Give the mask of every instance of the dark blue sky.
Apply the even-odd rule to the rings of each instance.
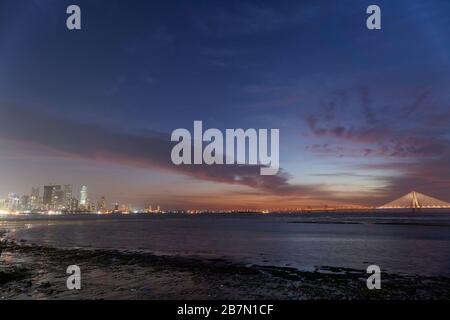
[[[450,98],[449,94],[450,6],[449,1],[281,1],[76,1],[82,11],[82,31],[68,31],[65,26],[67,1],[1,1],[0,8],[0,110],[3,114],[0,124],[0,196],[10,192],[27,193],[32,186],[51,182],[60,183],[89,184],[93,199],[104,194],[111,199],[141,204],[151,201],[180,207],[193,206],[213,207],[231,202],[239,206],[269,205],[273,206],[344,202],[377,204],[413,189],[449,200],[450,163],[449,146]],[[236,173],[225,170],[220,177],[200,170],[179,170],[165,163],[167,134],[179,127],[192,128],[193,120],[203,120],[205,126],[221,128],[280,128],[282,174],[273,181],[256,177],[248,184],[236,184],[232,178]],[[376,3],[382,8],[382,31],[366,30],[366,7]],[[63,128],[74,128],[82,125],[86,133],[78,135]],[[218,201],[205,200],[210,196]],[[133,141],[133,148],[126,142]]]

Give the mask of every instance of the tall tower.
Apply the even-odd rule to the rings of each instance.
[[[88,205],[88,190],[86,185],[84,185],[81,187],[80,196],[79,206],[86,209]]]
[[[53,186],[51,185],[47,186],[44,186],[43,199],[43,204],[45,208],[47,210],[51,208],[53,195]]]
[[[106,200],[104,196],[102,196],[100,202],[99,200],[97,208],[101,213],[105,213],[107,208],[106,207]]]
[[[61,185],[54,185],[53,188],[53,192],[52,197],[53,195],[52,204],[52,209],[58,210],[62,209],[63,205],[63,201],[64,193],[62,189]]]
[[[8,198],[8,209],[12,211],[18,210],[20,205],[20,200],[18,196],[14,193],[9,193]]]
[[[63,204],[65,208],[65,209],[69,209],[71,207],[72,195],[73,188],[71,184],[69,184],[63,186]]]
[[[414,191],[412,191],[412,207],[413,211],[418,210],[420,210],[421,206],[419,203],[417,195],[418,194]]]
[[[418,211],[422,209],[450,209],[450,203],[431,197],[415,191],[413,191],[405,195],[378,208],[379,209],[411,209],[414,211]]]
[[[41,206],[40,201],[40,188],[34,188],[33,186],[31,193],[30,201],[31,209],[34,210],[40,209]]]
[[[26,195],[23,195],[20,200],[20,209],[23,210],[27,211],[30,210],[30,196]]]

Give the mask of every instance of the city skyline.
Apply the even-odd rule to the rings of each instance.
[[[51,184],[42,186],[43,191],[41,196],[41,187],[32,187],[30,194],[19,195],[13,192],[8,193],[8,197],[4,199],[0,198],[0,212],[17,212],[52,213],[56,212],[63,213],[92,212],[90,213],[144,213],[185,212],[189,213],[220,212],[258,212],[262,213],[279,212],[307,212],[311,210],[325,211],[354,210],[362,210],[381,209],[385,210],[398,209],[411,209],[414,211],[424,209],[446,209],[450,208],[450,203],[420,193],[413,190],[409,193],[399,198],[382,205],[371,206],[355,205],[342,205],[330,206],[324,203],[318,206],[304,205],[296,207],[285,206],[281,206],[274,208],[267,207],[263,209],[259,206],[254,208],[234,206],[233,209],[228,208],[181,208],[169,207],[167,211],[163,211],[159,205],[152,206],[150,201],[144,206],[127,203],[122,204],[117,201],[111,202],[107,204],[105,196],[101,196],[97,201],[89,198],[88,185],[82,185],[79,189],[79,198],[73,194],[73,184],[61,185]]]
[[[10,191],[4,199],[0,194],[0,211],[45,213],[54,212],[65,212],[69,213],[74,212],[111,213],[118,212],[129,212],[135,210],[142,212],[162,212],[161,206],[157,204],[152,206],[149,201],[146,206],[137,206],[127,203],[120,203],[117,201],[107,203],[105,195],[95,199],[89,198],[89,190],[87,185],[83,185],[79,188],[78,197],[73,192],[73,184],[59,185],[55,183],[36,187],[31,187],[31,194],[18,194]]]
[[[47,185],[49,181],[70,181],[73,186],[87,185],[93,198],[100,202],[102,196],[115,201],[145,207],[150,199],[165,208],[229,209],[236,208],[262,209],[279,207],[380,205],[416,189],[439,199],[450,200],[450,95],[447,88],[450,78],[448,1],[378,1],[383,13],[383,30],[366,30],[366,10],[371,1],[349,3],[297,1],[230,1],[214,4],[193,2],[163,3],[104,1],[77,1],[83,12],[83,29],[68,31],[65,24],[67,1],[31,2],[19,3],[7,0],[0,3],[0,21],[9,28],[1,28],[0,65],[0,196],[13,191],[20,195],[31,195],[31,186]],[[280,129],[280,170],[276,176],[261,176],[257,166],[175,166],[170,159],[170,133],[177,128],[191,128],[194,121],[202,121],[207,128]]]

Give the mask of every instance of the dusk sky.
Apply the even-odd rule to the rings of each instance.
[[[0,199],[10,192],[29,194],[32,187],[47,184],[73,184],[76,194],[82,184],[87,184],[92,202],[104,195],[109,205],[116,201],[142,206],[150,204],[171,208],[271,208],[342,204],[380,205],[413,190],[450,202],[450,4],[449,0],[329,1],[139,1],[78,1],[0,0]],[[261,176],[255,167],[217,166],[174,166],[170,160],[170,133],[177,128],[193,129],[193,120],[202,120],[205,128],[280,128],[280,173],[276,176]],[[66,27],[66,9],[69,4],[79,4],[82,12],[82,31],[69,31]],[[366,9],[369,4],[378,4],[382,11],[382,30],[367,30]]]

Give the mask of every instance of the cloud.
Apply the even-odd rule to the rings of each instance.
[[[326,143],[313,143],[308,149],[316,153],[325,153],[332,154],[333,149],[341,154],[352,156],[359,151],[359,155],[389,157],[437,157],[443,155],[450,146],[447,124],[439,119],[449,119],[450,113],[439,108],[435,103],[430,101],[430,91],[426,90],[418,93],[408,102],[396,108],[390,108],[386,110],[380,107],[376,108],[371,107],[376,101],[367,88],[364,87],[353,91],[347,91],[347,95],[359,96],[359,101],[345,104],[337,101],[335,97],[331,98],[329,103],[322,106],[317,112],[306,117],[305,121],[309,130],[313,137],[326,140]],[[399,97],[392,97],[393,100],[399,100]],[[328,147],[333,143],[333,148]]]
[[[448,201],[450,196],[450,139],[448,126],[450,115],[446,99],[439,100],[430,88],[409,95],[406,99],[398,95],[388,96],[385,91],[383,96],[375,96],[367,88],[355,90],[347,90],[347,104],[337,103],[335,98],[331,96],[329,104],[324,104],[315,112],[304,118],[312,141],[305,149],[314,154],[329,157],[352,157],[351,169],[368,174],[376,171],[380,181],[384,182],[385,188],[377,194],[387,201],[414,189]],[[333,105],[333,115],[329,116],[329,105]],[[352,102],[352,97],[359,97],[359,103]],[[396,105],[396,107],[383,108],[383,105]]]
[[[367,171],[375,171],[388,173],[391,172],[391,174],[385,174],[384,179],[386,184],[381,193],[382,199],[378,204],[380,205],[403,195],[413,190],[415,190],[446,201],[450,201],[450,172],[449,168],[450,160],[450,154],[448,151],[446,155],[436,159],[429,159],[420,161],[387,162],[376,164],[363,164],[358,168]]]
[[[56,151],[83,158],[99,161],[121,163],[144,168],[157,168],[167,170],[207,181],[247,186],[265,192],[278,195],[309,194],[316,196],[325,196],[326,192],[322,191],[320,186],[302,186],[289,184],[290,175],[282,171],[277,175],[271,176],[260,176],[260,166],[240,165],[185,165],[177,166],[173,164],[170,158],[171,150],[174,143],[170,141],[170,134],[148,131],[141,135],[127,133],[119,131],[111,127],[102,127],[94,124],[80,123],[67,119],[56,117],[43,111],[20,108],[8,108],[3,110],[0,119],[0,138],[7,141],[24,142],[34,146],[42,146]]]
[[[309,116],[306,120],[308,126],[310,130],[315,136],[320,137],[331,137],[344,140],[349,140],[354,142],[365,143],[370,143],[383,141],[391,136],[391,130],[387,128],[379,127],[356,127],[352,126],[348,127],[343,125],[338,125],[334,126],[327,123],[323,126],[319,126],[320,119],[315,116]]]

